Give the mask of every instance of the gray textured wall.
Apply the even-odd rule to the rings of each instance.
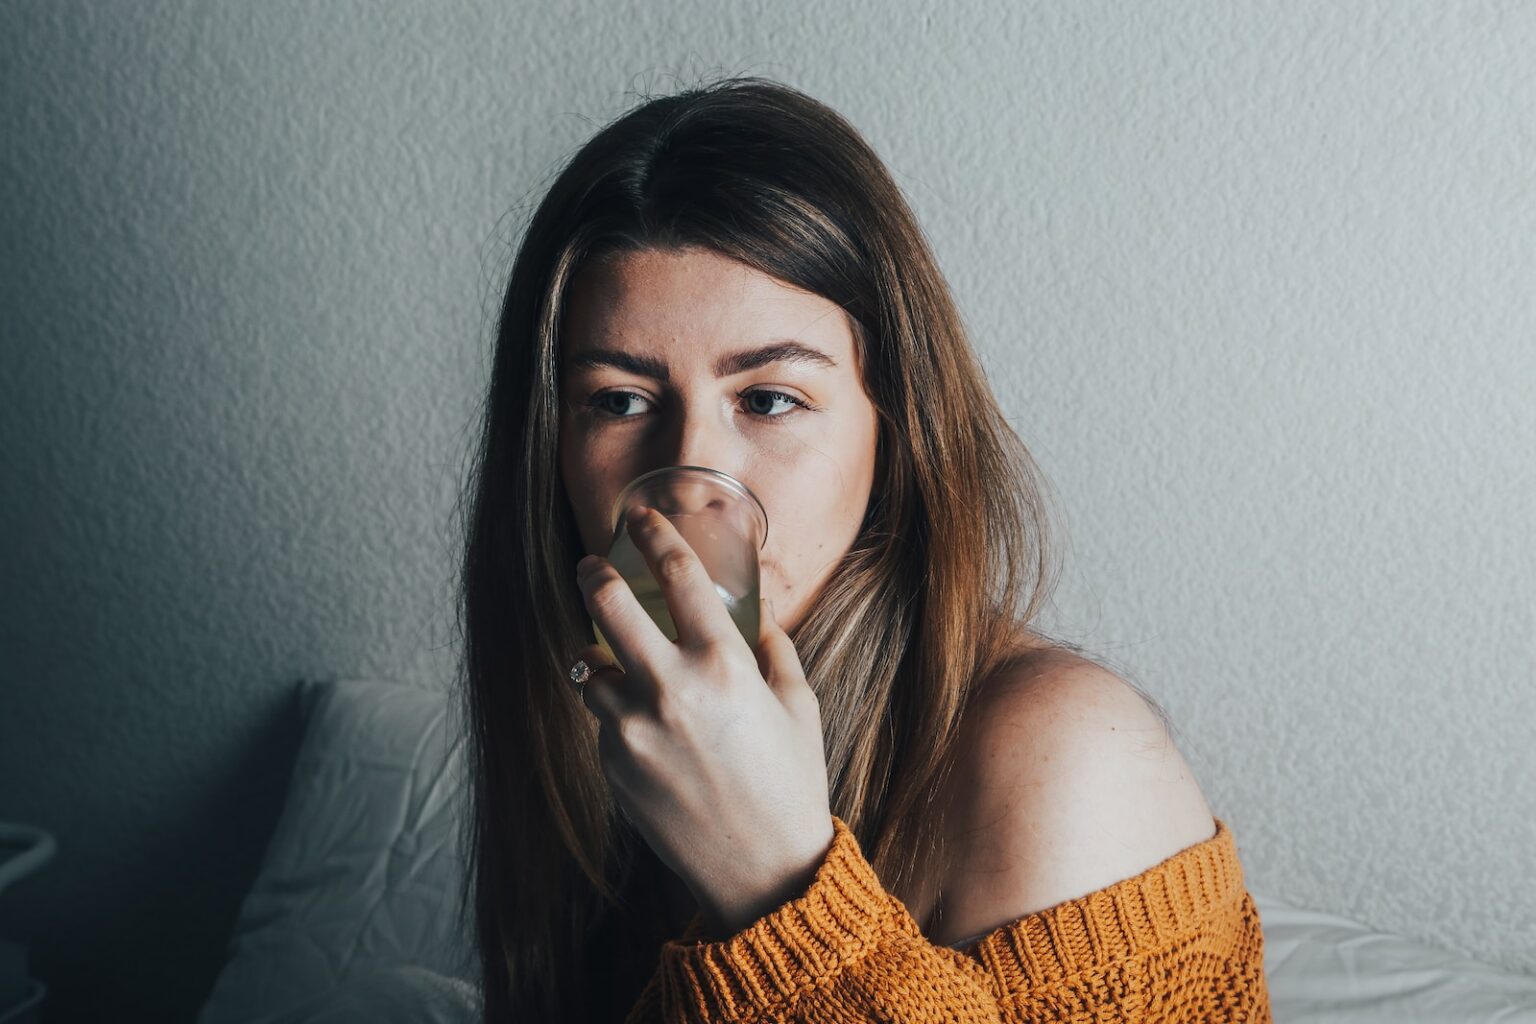
[[[441,683],[452,664],[453,499],[489,352],[488,305],[525,203],[572,148],[635,97],[714,70],[760,72],[802,87],[850,116],[885,156],[930,234],[1010,417],[1056,484],[1071,527],[1071,558],[1054,625],[1149,687],[1169,709],[1214,808],[1235,827],[1252,888],[1535,972],[1536,548],[1536,287],[1536,7],[1520,2],[1058,3],[1033,2],[528,4],[97,4],[36,0],[0,4],[0,439],[0,818],[46,824],[62,843],[55,863],[0,898],[0,926],[32,939],[55,1021],[98,1019],[106,1009],[185,1019],[212,983],[227,930],[276,814],[296,738],[293,682],[340,673]]]

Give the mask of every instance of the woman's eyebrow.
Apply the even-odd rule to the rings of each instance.
[[[834,369],[838,365],[835,359],[819,350],[793,339],[777,339],[765,345],[724,355],[716,361],[714,368],[716,378],[737,374],[780,361],[800,362]],[[570,355],[567,364],[570,369],[609,366],[637,375],[669,383],[671,379],[666,364],[654,357],[629,353],[612,349],[594,349]]]
[[[722,356],[715,364],[715,377],[722,377],[743,372],[781,361],[799,362],[833,369],[838,365],[830,355],[793,339],[777,339],[770,343],[754,349],[744,350]]]

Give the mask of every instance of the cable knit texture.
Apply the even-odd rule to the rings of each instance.
[[[808,890],[724,940],[702,941],[703,915],[695,915],[682,936],[663,945],[655,973],[626,1019],[626,1024],[716,1024],[720,1022],[863,1022],[972,1024],[976,1022],[1271,1022],[1259,914],[1246,888],[1233,836],[1218,817],[1215,834],[1131,878],[1007,923],[958,950],[928,943],[904,904],[885,891],[845,822],[833,815],[834,839]]]

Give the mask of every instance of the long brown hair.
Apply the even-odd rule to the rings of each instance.
[[[909,901],[939,851],[939,790],[949,769],[957,723],[978,684],[1018,652],[1022,626],[1034,622],[1057,582],[1045,481],[991,395],[948,289],[906,200],[872,148],[842,116],[798,90],[760,77],[737,76],[645,101],[597,132],[564,166],[530,218],[504,290],[481,434],[465,491],[461,677],[469,763],[468,870],[462,900],[473,905],[488,1024],[619,1019],[653,968],[666,928],[657,891],[659,863],[616,809],[598,764],[595,723],[564,678],[570,659],[593,635],[571,567],[584,552],[557,466],[560,323],[566,286],[589,261],[642,248],[705,247],[842,305],[854,326],[868,393],[880,416],[876,481],[861,531],[792,637],[822,711],[832,811],[849,824],[889,892]]]

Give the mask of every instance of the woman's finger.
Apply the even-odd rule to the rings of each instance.
[[[678,645],[695,649],[717,642],[739,642],[740,635],[720,594],[702,561],[672,521],[655,509],[643,508],[631,512],[626,521],[626,529],[660,588],[676,628]]]
[[[591,713],[605,724],[613,723],[627,702],[624,688],[630,682],[623,671],[615,664],[602,647],[594,643],[582,649],[574,663],[572,671],[577,675],[570,682],[573,691]]]
[[[578,564],[578,582],[586,609],[608,643],[623,670],[649,676],[673,651],[670,641],[646,612],[626,580],[606,558],[590,554]]]
[[[594,642],[582,648],[576,656],[577,660],[585,661],[594,671],[604,668],[611,668],[622,672],[622,667],[602,645]]]

